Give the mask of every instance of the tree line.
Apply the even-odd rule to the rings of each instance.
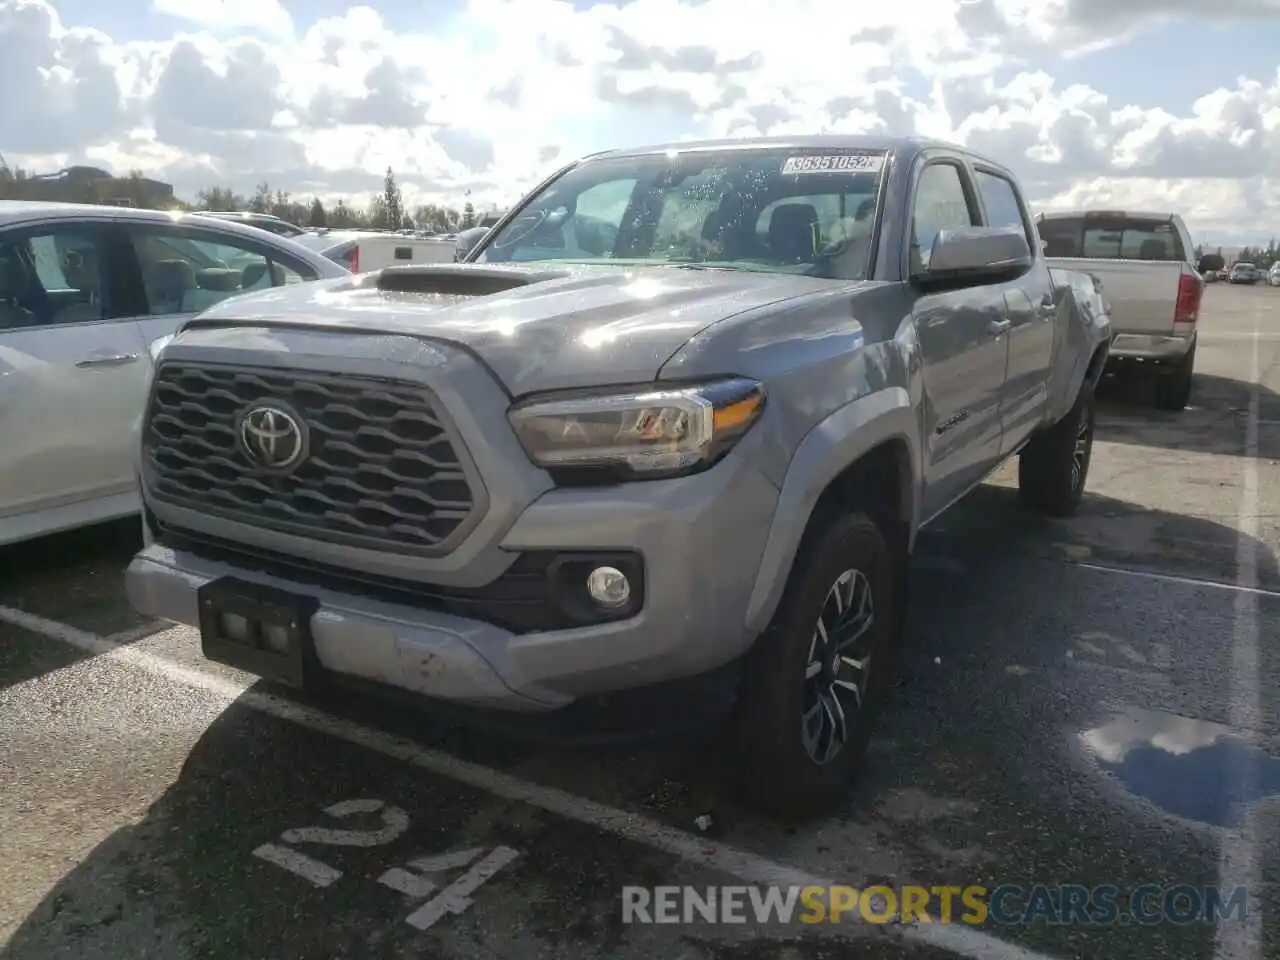
[[[195,202],[158,203],[144,176],[138,170],[111,180],[110,198],[104,200],[100,186],[91,181],[48,184],[22,168],[10,167],[0,159],[0,199],[52,200],[91,203],[125,203],[139,208],[223,211],[251,211],[270,214],[304,227],[390,230],[415,229],[430,232],[450,232],[475,226],[481,218],[469,200],[459,208],[440,204],[420,204],[410,209],[404,201],[392,168],[386,170],[383,190],[364,202],[340,199],[327,207],[317,196],[308,200],[261,182],[251,195],[240,194],[228,187],[213,186],[199,191]]]
[[[259,184],[252,196],[244,196],[224,187],[213,187],[200,191],[193,209],[216,211],[251,211],[270,214],[301,226],[320,228],[384,229],[388,230],[415,229],[431,232],[450,232],[475,226],[480,218],[471,202],[467,201],[461,209],[441,204],[422,204],[409,209],[403,199],[392,169],[388,167],[384,180],[384,189],[362,206],[340,199],[327,208],[318,197],[307,200],[296,198],[286,191],[274,190],[265,182]]]
[[[1280,259],[1280,249],[1277,245],[1277,240],[1272,237],[1267,247],[1251,247],[1247,246],[1240,248],[1231,262],[1248,262],[1267,270]],[[1209,251],[1202,245],[1198,245],[1195,249],[1195,258],[1198,262]],[[1222,247],[1216,247],[1216,255],[1220,257],[1224,256]]]

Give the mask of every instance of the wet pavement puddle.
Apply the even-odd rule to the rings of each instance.
[[[1147,801],[1173,816],[1214,826],[1231,828],[1239,825],[1248,806],[1280,794],[1280,760],[1249,744],[1229,726],[1158,711],[1133,709],[1079,735],[1101,771],[1115,778],[1128,793]]]

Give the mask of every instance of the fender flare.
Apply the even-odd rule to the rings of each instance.
[[[903,440],[909,452],[911,485],[906,510],[909,529],[914,532],[920,508],[919,458],[917,416],[906,388],[891,388],[859,398],[833,412],[809,431],[797,447],[785,475],[746,612],[745,626],[750,636],[758,635],[767,627],[782,596],[795,556],[815,505],[830,483],[857,459],[889,440]]]

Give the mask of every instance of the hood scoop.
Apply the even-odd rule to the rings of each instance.
[[[457,297],[481,297],[498,294],[540,282],[567,276],[563,271],[533,271],[479,266],[443,264],[439,265],[411,265],[387,267],[370,277],[365,283],[382,292],[411,293]]]

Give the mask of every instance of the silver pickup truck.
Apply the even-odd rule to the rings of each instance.
[[[1015,454],[1026,503],[1056,516],[1073,512],[1084,491],[1093,441],[1093,392],[1112,340],[1103,302],[1089,276],[1046,266],[1017,180],[998,163],[945,144],[896,139],[824,137],[665,145],[596,155],[560,170],[517,205],[457,264],[397,268],[232,300],[189,323],[161,352],[141,430],[140,461],[147,543],[128,569],[128,596],[142,613],[200,627],[205,656],[304,689],[340,683],[516,718],[523,726],[605,705],[646,721],[716,724],[740,749],[743,799],[780,815],[813,812],[842,794],[860,762],[894,671],[916,533]]]
[[[1088,272],[1100,280],[1109,303],[1115,336],[1109,368],[1118,372],[1138,364],[1155,368],[1157,407],[1173,411],[1184,409],[1189,400],[1193,381],[1197,336],[1197,324],[1204,284],[1188,230],[1178,214],[1090,210],[1042,214],[1036,221],[1050,265]]]

